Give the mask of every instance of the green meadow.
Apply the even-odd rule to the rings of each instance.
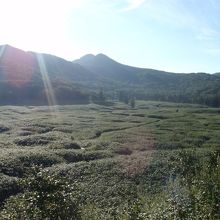
[[[0,219],[131,219],[220,219],[220,109],[188,104],[176,104],[165,102],[136,101],[136,107],[132,108],[122,103],[115,103],[111,106],[105,106],[92,104],[84,105],[71,105],[50,107],[42,106],[27,106],[23,107],[11,106],[0,106]]]

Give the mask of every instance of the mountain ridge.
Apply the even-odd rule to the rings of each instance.
[[[220,106],[220,76],[218,73],[214,74],[202,73],[175,73],[151,69],[135,67],[119,63],[106,55],[101,53],[96,55],[88,54],[74,61],[69,61],[59,57],[50,54],[31,52],[26,52],[8,45],[2,45],[0,48],[0,104],[20,104],[33,105],[38,104],[43,105],[48,104],[47,97],[50,92],[45,86],[49,83],[53,89],[54,94],[57,100],[57,104],[65,104],[88,103],[91,97],[97,97],[100,90],[103,90],[107,99],[112,99],[122,93],[129,97],[134,96],[138,99],[167,101],[197,103],[214,106]]]
[[[169,71],[161,70],[150,68],[143,67],[133,66],[127,64],[123,64],[119,62],[118,62],[106,55],[102,53],[99,53],[95,55],[93,54],[86,54],[81,57],[78,59],[71,61],[56,55],[54,55],[47,53],[42,53],[31,51],[26,51],[10,45],[8,44],[3,44],[5,45],[0,45],[0,50],[3,47],[9,47],[9,48],[18,50],[26,53],[30,53],[46,55],[52,56],[66,61],[69,62],[75,63],[79,63],[80,60],[88,57],[95,58],[99,57],[110,60],[118,64],[129,67],[137,69],[150,70],[152,70],[166,73],[179,74],[198,74],[202,73],[209,74],[219,74],[219,72],[214,73],[200,72],[173,72]]]

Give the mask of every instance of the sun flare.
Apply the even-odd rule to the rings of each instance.
[[[68,38],[67,21],[69,13],[72,9],[79,6],[82,1],[74,0],[76,1],[64,1],[54,0],[56,1],[49,0],[45,1],[41,0],[37,1],[27,0],[15,1],[11,0],[5,1],[0,0],[0,5],[2,9],[0,15],[0,19],[1,33],[0,44],[7,44],[14,45],[19,48],[26,50],[30,48],[34,51],[44,52],[49,51],[54,52],[54,45],[57,44],[56,49],[60,50],[64,55],[64,49],[69,40]]]

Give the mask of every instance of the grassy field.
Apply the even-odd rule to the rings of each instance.
[[[4,106],[0,107],[0,198],[1,206],[0,219],[58,219],[58,217],[45,217],[37,202],[36,195],[40,190],[31,188],[27,181],[36,181],[36,177],[39,173],[43,175],[42,180],[53,185],[53,178],[48,180],[47,176],[65,180],[67,188],[75,202],[75,211],[80,214],[72,219],[220,219],[219,207],[220,179],[219,175],[220,135],[220,108],[208,108],[196,105],[176,104],[161,102],[147,102],[137,101],[136,108],[132,109],[126,105],[119,103],[107,107],[93,104],[49,107],[27,107]],[[36,202],[26,204],[24,200],[31,198]],[[33,209],[32,215],[27,213],[27,209]],[[47,210],[51,209],[53,214],[55,209],[48,205]],[[68,215],[60,219],[71,219]],[[45,193],[51,193],[49,189]],[[38,181],[36,185],[41,185]]]

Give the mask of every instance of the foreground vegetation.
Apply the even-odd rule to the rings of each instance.
[[[116,102],[113,106],[101,106],[93,104],[81,106],[33,107],[18,107],[8,106],[0,107],[1,120],[0,125],[0,201],[1,205],[0,214],[0,219],[143,219],[220,219],[219,195],[220,191],[220,133],[220,110],[215,108],[209,108],[193,105],[136,101],[136,109]]]

